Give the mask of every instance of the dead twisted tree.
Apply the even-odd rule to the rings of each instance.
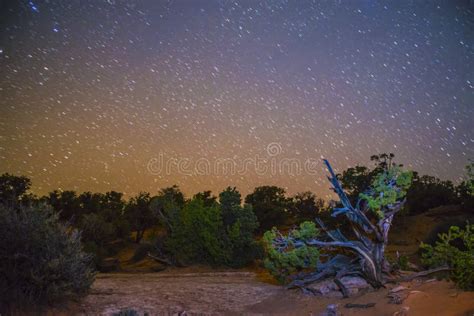
[[[319,218],[315,220],[325,235],[312,238],[301,238],[300,234],[290,234],[286,236],[278,232],[272,240],[272,247],[283,254],[286,249],[297,249],[301,247],[316,247],[327,253],[337,253],[325,262],[318,262],[311,273],[297,274],[288,286],[305,289],[308,284],[332,277],[345,295],[346,290],[340,281],[342,277],[350,275],[362,277],[375,288],[382,287],[389,279],[390,265],[384,255],[385,248],[388,242],[388,233],[394,216],[402,207],[405,201],[405,194],[411,182],[411,173],[407,172],[403,173],[394,166],[387,166],[383,173],[376,178],[371,188],[362,194],[356,204],[352,205],[328,161],[323,160],[330,174],[328,178],[332,185],[333,189],[339,198],[341,206],[332,210],[332,217],[346,216],[349,228],[343,232],[339,229],[330,230]]]

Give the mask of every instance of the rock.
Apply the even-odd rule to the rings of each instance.
[[[320,316],[337,316],[341,315],[338,311],[338,304],[329,304],[326,309]]]
[[[337,291],[340,289],[338,287],[331,278],[320,282],[314,283],[309,285],[308,288],[314,292],[315,294],[319,294],[325,296],[327,296],[330,292]]]
[[[342,293],[338,285],[334,281],[333,279],[328,279],[320,282],[309,285],[308,287],[313,293],[327,297],[336,298],[342,298]],[[355,276],[346,276],[340,279],[341,283],[346,287],[349,297],[358,294],[362,290],[370,288],[370,285],[363,278]]]
[[[369,288],[370,286],[365,279],[355,276],[346,276],[340,279],[340,280],[345,287],[349,289],[359,289],[357,290]]]

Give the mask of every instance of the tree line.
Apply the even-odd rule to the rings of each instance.
[[[114,191],[103,193],[84,192],[79,194],[74,191],[54,191],[42,197],[37,197],[30,193],[31,182],[29,178],[7,174],[0,175],[0,204],[9,205],[31,205],[46,204],[58,215],[60,220],[82,231],[82,242],[86,251],[95,255],[97,265],[106,257],[114,256],[129,241],[146,244],[146,251],[175,264],[205,263],[213,265],[242,266],[261,256],[262,251],[255,238],[273,227],[289,227],[318,217],[330,219],[330,209],[334,206],[334,202],[328,203],[311,192],[304,192],[289,196],[283,188],[275,186],[263,186],[257,187],[243,199],[239,191],[234,187],[228,187],[216,196],[210,191],[200,192],[187,199],[177,185],[161,189],[155,196],[147,192],[141,192],[125,201],[122,193]],[[455,185],[450,181],[441,180],[435,177],[414,172],[412,184],[406,195],[407,199],[403,213],[413,215],[421,213],[438,206],[456,203],[466,209],[472,210],[474,205],[473,197],[470,193],[472,183],[467,180]],[[357,166],[349,168],[340,173],[337,177],[353,202],[387,165],[395,165],[393,154],[382,154],[371,156],[372,166]],[[158,226],[158,233],[146,237],[147,232]]]

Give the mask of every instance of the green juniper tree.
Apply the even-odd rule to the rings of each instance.
[[[318,217],[316,221],[320,227],[320,231],[313,229],[315,224],[308,222],[303,223],[299,229],[292,230],[288,235],[284,235],[275,229],[265,234],[264,241],[267,252],[266,264],[274,274],[280,275],[280,279],[289,280],[287,275],[300,272],[293,276],[290,286],[305,288],[308,283],[314,282],[325,278],[332,277],[338,280],[345,275],[358,275],[364,278],[375,287],[381,287],[385,282],[390,266],[384,255],[385,248],[388,241],[388,233],[394,216],[403,206],[406,193],[411,183],[412,173],[404,171],[398,166],[393,165],[387,156],[387,162],[371,182],[371,186],[360,194],[355,205],[350,201],[328,161],[324,160],[330,174],[329,178],[335,192],[339,197],[341,206],[332,210],[332,216],[336,217],[343,216],[347,219],[347,225],[351,232],[350,236],[338,229],[330,230]],[[324,262],[318,262],[318,256],[323,251],[326,255],[335,254]]]

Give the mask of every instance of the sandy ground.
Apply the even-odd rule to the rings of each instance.
[[[162,272],[151,274],[115,274],[99,275],[90,294],[68,311],[63,311],[62,314],[90,315],[111,315],[124,308],[133,308],[142,314],[146,312],[150,315],[177,315],[185,311],[189,315],[320,315],[326,308],[328,304],[338,304],[339,315],[393,315],[404,307],[408,307],[409,311],[407,315],[438,315],[461,316],[474,315],[474,292],[463,292],[456,289],[452,283],[432,280],[426,283],[418,281],[402,284],[407,287],[408,298],[400,305],[390,304],[387,296],[389,288],[367,293],[357,297],[345,299],[325,298],[305,295],[295,290],[286,290],[282,287],[260,281],[253,272],[225,272],[193,273]],[[361,304],[376,303],[374,307],[364,309],[344,308],[346,303],[357,303]]]
[[[171,268],[157,273],[151,273],[159,270],[163,267],[152,260],[143,260],[134,264],[130,259],[133,255],[134,248],[122,250],[119,256],[122,273],[108,274],[99,274],[89,295],[80,301],[59,309],[50,310],[47,315],[111,315],[123,309],[132,308],[139,311],[141,316],[145,312],[151,315],[177,315],[185,311],[188,315],[321,315],[329,304],[338,304],[339,315],[365,315],[376,316],[393,315],[404,308],[409,312],[404,315],[474,316],[474,292],[463,292],[456,289],[452,283],[441,281],[420,282],[416,281],[404,284],[407,288],[408,298],[400,305],[390,304],[387,295],[391,287],[345,299],[331,299],[305,295],[295,290],[287,290],[276,284],[266,271],[255,267],[250,271],[237,270],[217,272],[208,267]],[[452,218],[453,213],[440,210],[431,214],[426,214],[404,218],[391,230],[390,243],[386,254],[394,258],[398,252],[416,262],[419,244],[435,226],[446,222],[445,212]],[[349,309],[344,307],[348,302],[361,304],[376,303],[374,307],[363,309]]]

